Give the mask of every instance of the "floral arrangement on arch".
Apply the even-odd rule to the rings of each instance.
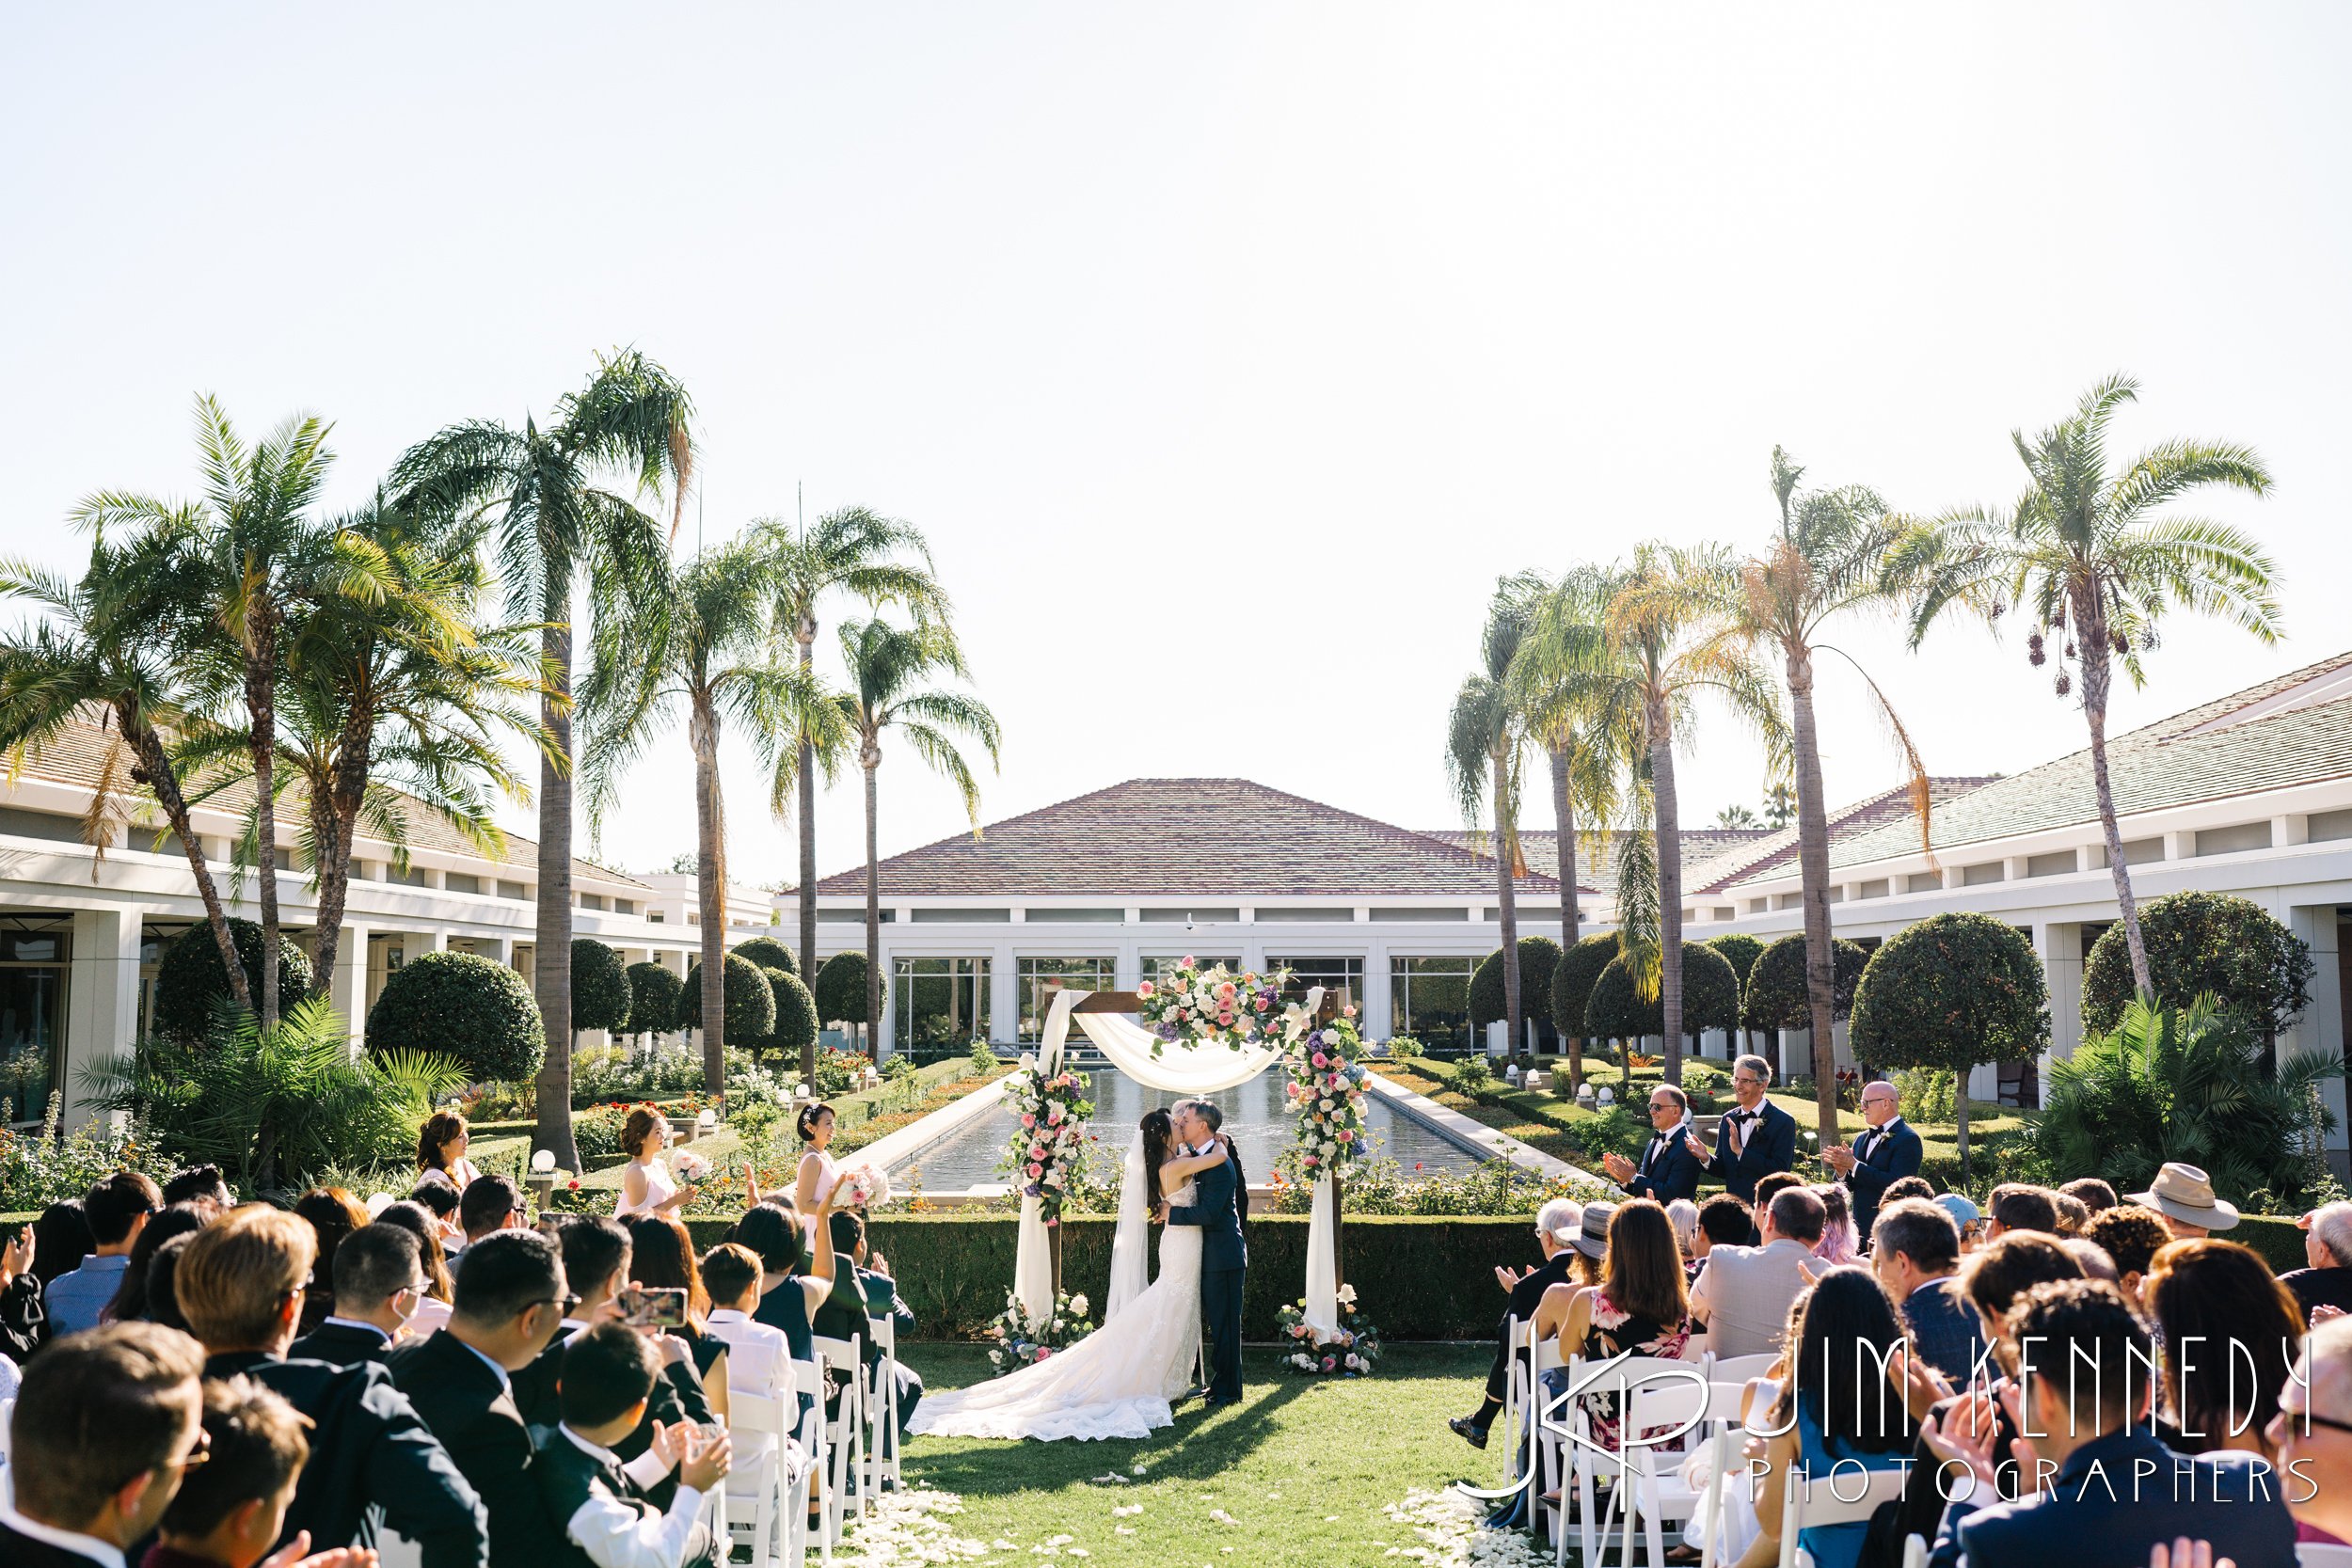
[[[1085,1080],[1066,1069],[1047,1077],[1033,1054],[1024,1054],[1016,1070],[1006,1078],[1005,1096],[1016,1117],[1003,1166],[1013,1174],[1016,1188],[1023,1196],[1038,1197],[1045,1225],[1057,1226],[1062,1205],[1087,1139],[1083,1125],[1095,1107],[1085,1096]]]
[[[1277,1015],[1284,975],[1230,972],[1221,963],[1202,970],[1189,954],[1163,971],[1156,981],[1143,981],[1136,989],[1144,1024],[1155,1036],[1154,1057],[1163,1044],[1185,1039],[1198,1044],[1222,1044],[1236,1051],[1263,1034]]]
[[[1340,1325],[1329,1337],[1316,1332],[1304,1319],[1304,1300],[1280,1310],[1279,1337],[1284,1346],[1283,1366],[1302,1375],[1362,1376],[1372,1372],[1383,1348],[1378,1330],[1359,1310],[1353,1285],[1343,1285],[1338,1292]]]
[[[1284,1092],[1294,1116],[1294,1134],[1305,1171],[1312,1176],[1344,1176],[1370,1152],[1364,1113],[1367,1073],[1359,1060],[1364,1045],[1352,1021],[1355,1010],[1351,1006],[1342,1016],[1317,1025],[1303,1006],[1289,1004],[1279,1025],[1287,1041],[1282,1060],[1290,1078]]]
[[[990,1344],[989,1358],[994,1375],[1003,1375],[1045,1359],[1091,1334],[1095,1326],[1089,1318],[1089,1305],[1085,1294],[1058,1293],[1050,1317],[1032,1321],[1016,1293],[1008,1293],[1006,1309],[983,1331],[983,1338]]]

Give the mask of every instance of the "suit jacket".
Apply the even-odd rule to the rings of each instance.
[[[353,1327],[333,1323],[323,1323],[319,1329],[295,1340],[288,1350],[289,1360],[316,1360],[338,1366],[350,1366],[365,1362],[385,1363],[393,1346],[372,1327]]]
[[[213,1355],[204,1368],[208,1380],[245,1374],[279,1394],[312,1421],[310,1449],[279,1543],[307,1528],[317,1551],[373,1541],[369,1505],[381,1505],[385,1525],[419,1545],[424,1568],[479,1568],[486,1560],[486,1524],[482,1499],[382,1365],[368,1362],[342,1368],[312,1360],[278,1360],[256,1352]]]
[[[811,1328],[817,1336],[846,1340],[855,1336],[864,1342],[864,1362],[869,1369],[879,1363],[881,1351],[868,1321],[877,1318],[892,1318],[900,1336],[910,1334],[916,1323],[913,1312],[898,1299],[892,1277],[863,1268],[848,1268],[846,1259],[836,1259],[836,1272],[830,1294],[816,1313]]]
[[[1544,1294],[1554,1284],[1573,1282],[1576,1254],[1572,1248],[1564,1247],[1512,1288],[1506,1315],[1518,1317],[1523,1323],[1533,1319]]]
[[[5,1523],[0,1523],[0,1562],[10,1568],[96,1568],[100,1560],[65,1549],[17,1531]]]
[[[1858,1164],[1843,1179],[1860,1246],[1867,1251],[1879,1205],[1887,1187],[1897,1180],[1918,1173],[1923,1158],[1923,1143],[1916,1132],[1899,1117],[1875,1133],[1867,1131],[1853,1141]]]
[[[2280,1281],[2295,1294],[2307,1320],[2312,1307],[2325,1304],[2352,1311],[2352,1266],[2297,1269],[2280,1275]]]
[[[2240,1568],[2294,1568],[2296,1524],[2283,1499],[2280,1477],[2251,1452],[2224,1451],[2189,1456],[2176,1453],[2145,1429],[2128,1429],[2095,1438],[2072,1453],[2040,1493],[2011,1501],[1981,1504],[1974,1498],[1948,1503],[1931,1560],[1935,1568],[2140,1568],[2147,1562],[2152,1544],[2185,1536],[2211,1541],[2217,1560],[2226,1555]]]
[[[1964,1382],[1987,1346],[1975,1309],[1963,1299],[1954,1279],[1947,1277],[1920,1285],[1900,1306],[1919,1356],[1951,1380],[1956,1387]]]
[[[498,1568],[539,1568],[552,1560],[551,1544],[564,1539],[563,1522],[549,1522],[532,1474],[533,1445],[507,1384],[454,1334],[445,1331],[393,1353],[389,1364],[393,1379],[486,1507],[490,1561]]]
[[[644,1418],[631,1433],[612,1447],[623,1460],[633,1459],[650,1447],[654,1423],[672,1425],[684,1421],[709,1422],[714,1418],[699,1377],[690,1360],[679,1365],[665,1364],[654,1383]],[[564,1328],[529,1366],[513,1374],[513,1401],[529,1426],[553,1428],[561,1424],[562,1416],[559,1385],[562,1358],[571,1335],[580,1324],[567,1321]],[[675,1490],[675,1472],[646,1495],[665,1509]]]
[[[1677,1199],[1695,1199],[1700,1180],[1707,1168],[1706,1157],[1686,1124],[1676,1127],[1661,1144],[1655,1137],[1637,1163],[1641,1168],[1624,1186],[1629,1196],[1652,1198],[1662,1204]]]
[[[1237,1157],[1229,1150],[1226,1161],[1194,1176],[1196,1197],[1191,1205],[1168,1205],[1168,1224],[1199,1226],[1202,1230],[1202,1268],[1205,1273],[1247,1268],[1247,1250],[1242,1228],[1241,1168]]]
[[[1795,1117],[1767,1099],[1762,1103],[1759,1119],[1752,1123],[1746,1140],[1736,1158],[1730,1153],[1730,1114],[1719,1124],[1717,1147],[1708,1162],[1707,1170],[1724,1180],[1726,1190],[1744,1202],[1754,1203],[1756,1181],[1765,1175],[1793,1168],[1797,1131]]]

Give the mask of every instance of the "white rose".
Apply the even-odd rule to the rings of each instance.
[[[1088,1298],[1081,1293],[1071,1300],[1071,1310],[1075,1316],[1083,1318],[1088,1312],[1089,1308]]]
[[[1024,1053],[1019,1060],[1019,1068],[1025,1072],[1034,1072],[1039,1063],[1034,1053]]]

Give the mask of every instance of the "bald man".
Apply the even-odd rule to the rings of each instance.
[[[2283,1496],[2296,1520],[2343,1540],[2352,1540],[2352,1321],[2341,1319],[2319,1325],[2306,1338],[2300,1359],[2280,1396],[2279,1409],[2265,1434],[2277,1449]]]
[[[1900,1117],[1899,1093],[1892,1083],[1882,1080],[1869,1082],[1862,1090],[1860,1109],[1867,1126],[1852,1146],[1834,1146],[1823,1150],[1822,1158],[1837,1171],[1848,1192],[1857,1236],[1867,1245],[1882,1197],[1892,1181],[1918,1173],[1923,1158],[1922,1140]]]

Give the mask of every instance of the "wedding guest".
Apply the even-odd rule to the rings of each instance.
[[[1679,1251],[1686,1267],[1696,1259],[1698,1241],[1698,1209],[1694,1202],[1686,1198],[1677,1198],[1664,1205],[1675,1234]]]
[[[1933,1201],[1935,1195],[1932,1184],[1923,1176],[1913,1175],[1900,1178],[1889,1183],[1881,1199],[1882,1205],[1909,1198]]]
[[[1677,1085],[1663,1084],[1652,1086],[1646,1106],[1653,1133],[1637,1163],[1613,1151],[1602,1154],[1603,1170],[1631,1196],[1652,1198],[1661,1202],[1694,1199],[1708,1156],[1698,1142],[1688,1117],[1688,1096]]]
[[[502,1229],[525,1227],[529,1208],[518,1186],[509,1178],[496,1174],[485,1174],[468,1185],[460,1198],[458,1216],[469,1245]]]
[[[47,1338],[46,1311],[41,1282],[33,1267],[38,1256],[35,1227],[30,1223],[17,1223],[0,1227],[0,1353],[22,1364]]]
[[[2066,1238],[2079,1238],[2084,1232],[2093,1212],[2081,1199],[2059,1191],[2051,1191],[2048,1196],[2057,1212],[2056,1233]]]
[[[1692,1281],[1697,1278],[1713,1248],[1719,1245],[1745,1246],[1757,1232],[1749,1206],[1726,1193],[1717,1193],[1699,1207],[1692,1263],[1687,1272]]]
[[[840,1168],[829,1151],[838,1116],[829,1103],[814,1102],[800,1109],[795,1121],[796,1132],[805,1148],[797,1165],[792,1205],[799,1213],[813,1213],[830,1196],[840,1176]]]
[[[2284,1476],[2283,1493],[2305,1540],[2342,1542],[2352,1540],[2352,1321],[2341,1320],[2321,1323],[2305,1339],[2296,1371],[2280,1393],[2280,1407],[2267,1434]]]
[[[2216,1238],[2170,1243],[2155,1255],[2142,1290],[2163,1352],[2162,1413],[2176,1434],[2171,1446],[2189,1454],[2231,1449],[2276,1459],[2266,1433],[2300,1348],[2304,1328],[2301,1307],[2256,1252],[2243,1245]]]
[[[1987,1396],[1972,1396],[1969,1409],[1938,1410],[1922,1433],[1940,1460],[1967,1469],[1974,1487],[1955,1477],[1931,1560],[1934,1568],[2074,1568],[2076,1564],[2145,1562],[2153,1547],[2184,1537],[2203,1538],[2242,1567],[2295,1562],[2295,1522],[2266,1465],[2256,1455],[2224,1451],[2185,1456],[2167,1447],[2144,1423],[2151,1391],[2140,1371],[2151,1351],[2147,1328],[2116,1288],[2102,1281],[2068,1280],[2037,1285],[2026,1291],[2001,1329],[2005,1355],[2021,1376],[1998,1396],[2010,1432],[2032,1432],[2003,1443]],[[2042,1479],[2013,1500],[1996,1501],[2000,1469],[2020,1469]]]
[[[641,1426],[660,1382],[659,1358],[644,1338],[620,1324],[605,1322],[580,1334],[563,1350],[561,1423],[534,1430],[533,1475],[548,1519],[559,1524],[570,1547],[595,1568],[675,1568],[715,1560],[711,1533],[699,1520],[703,1497],[727,1474],[733,1453],[725,1432],[707,1436],[699,1429],[668,1430],[636,1459],[625,1463],[613,1446]]]
[[[2056,1235],[2059,1233],[2058,1209],[2050,1190],[2026,1183],[2005,1183],[1995,1187],[1987,1199],[1985,1239],[1989,1243],[2009,1232],[2020,1230]]]
[[[1554,1292],[1568,1292],[1557,1336],[1561,1354],[1592,1361],[1625,1354],[1663,1360],[1682,1360],[1695,1328],[1678,1254],[1664,1210],[1652,1199],[1632,1199],[1617,1206],[1607,1221],[1600,1283],[1590,1287],[1555,1286]],[[1621,1413],[1613,1395],[1582,1396],[1596,1442],[1605,1449],[1615,1449]],[[1545,1395],[1554,1398],[1567,1386],[1565,1370],[1545,1373]]]
[[[2121,1285],[2121,1275],[2109,1255],[2096,1243],[2082,1235],[2065,1234],[2058,1238],[2076,1259],[2083,1271],[2085,1277],[2102,1279]]]
[[[1734,1059],[1732,1083],[1737,1107],[1722,1118],[1707,1170],[1724,1181],[1727,1191],[1746,1201],[1756,1202],[1756,1181],[1766,1173],[1789,1170],[1794,1162],[1797,1130],[1793,1117],[1766,1098],[1772,1071],[1761,1056],[1744,1053]]]
[[[1925,1154],[1921,1138],[1900,1117],[1899,1091],[1891,1082],[1880,1080],[1863,1085],[1859,1107],[1867,1127],[1851,1145],[1836,1145],[1822,1148],[1821,1159],[1837,1172],[1851,1197],[1853,1230],[1865,1241],[1872,1235],[1876,1213],[1893,1181],[1916,1175]]]
[[[347,1236],[372,1222],[365,1207],[342,1187],[315,1187],[307,1192],[294,1204],[293,1212],[310,1226],[316,1245],[314,1273],[309,1283],[299,1333],[311,1333],[332,1310],[332,1262],[334,1252]]]
[[[832,1245],[837,1260],[835,1276],[826,1300],[818,1307],[812,1319],[812,1333],[825,1338],[862,1340],[868,1395],[878,1400],[882,1397],[881,1345],[868,1322],[873,1319],[892,1320],[899,1337],[911,1335],[915,1325],[913,1313],[897,1295],[894,1280],[882,1270],[865,1266],[870,1259],[864,1219],[852,1211],[834,1211],[828,1218]],[[902,1437],[925,1389],[920,1376],[901,1360],[893,1364],[899,1418],[898,1436]]]
[[[298,1476],[310,1454],[305,1419],[282,1398],[243,1377],[205,1384],[202,1418],[205,1462],[185,1470],[179,1491],[159,1519],[157,1543],[142,1560],[141,1568],[253,1568],[279,1538]]]
[[[2170,1243],[2172,1236],[2161,1214],[2135,1204],[2122,1204],[2094,1215],[2086,1234],[2108,1255],[2118,1272],[2120,1289],[2136,1308],[2145,1311],[2143,1281],[2156,1253]]]
[[[1717,1245],[1708,1253],[1708,1265],[1692,1291],[1691,1310],[1708,1325],[1710,1350],[1721,1358],[1779,1351],[1790,1304],[1806,1289],[1825,1220],[1825,1206],[1813,1192],[1799,1185],[1774,1195],[1759,1221],[1762,1244],[1754,1247]]]
[[[145,1323],[118,1323],[59,1339],[28,1364],[13,1418],[17,1433],[40,1433],[40,1440],[14,1442],[8,1465],[14,1507],[0,1513],[0,1561],[27,1568],[123,1568],[127,1550],[151,1531],[195,1464],[201,1447],[202,1356],[197,1345],[183,1335]]]
[[[1983,1240],[1980,1212],[1973,1200],[1959,1193],[1948,1193],[1935,1196],[1931,1200],[1948,1213],[1960,1228],[1962,1236],[1962,1249],[1963,1256],[1972,1252]]]
[[[771,1399],[782,1398],[790,1388],[791,1348],[783,1331],[752,1318],[759,1304],[764,1271],[758,1257],[740,1243],[723,1243],[704,1255],[699,1268],[711,1302],[707,1326],[707,1334],[726,1348],[721,1362],[731,1389]]]
[[[287,1360],[315,1259],[316,1233],[298,1216],[258,1204],[236,1209],[188,1239],[175,1275],[176,1298],[207,1354],[203,1374],[210,1380],[246,1376],[283,1396],[312,1423],[310,1461],[304,1467],[285,1527],[289,1536],[307,1530],[314,1546],[330,1549],[366,1542],[377,1509],[386,1527],[417,1544],[425,1568],[479,1568],[485,1559],[483,1503],[382,1365],[367,1361],[342,1368],[313,1360]]]
[[[462,1249],[466,1237],[458,1217],[463,1198],[455,1186],[436,1173],[427,1177],[414,1187],[405,1200],[428,1212],[437,1227],[439,1240],[445,1259]]]
[[[725,1394],[730,1382],[724,1364],[726,1343],[707,1332],[707,1315],[711,1306],[684,1223],[672,1215],[645,1215],[630,1222],[630,1280],[640,1287],[683,1291],[683,1323],[671,1331],[688,1343],[693,1365],[715,1417],[723,1422],[726,1415]]]
[[[2296,1297],[2307,1319],[2313,1307],[2324,1306],[2352,1311],[2352,1202],[2328,1203],[2301,1216],[2297,1223],[2305,1230],[2304,1244],[2307,1266],[2282,1275],[2280,1279]]]
[[[442,1330],[453,1313],[453,1279],[441,1245],[439,1226],[422,1206],[405,1200],[386,1206],[373,1223],[392,1225],[408,1232],[419,1243],[420,1266],[426,1282],[426,1290],[407,1328],[411,1338],[421,1338]]]
[[[161,1202],[166,1208],[182,1203],[194,1203],[208,1209],[207,1220],[216,1217],[234,1206],[234,1197],[218,1165],[206,1164],[182,1169],[163,1183],[160,1192]]]
[[[784,1333],[793,1359],[809,1363],[815,1359],[811,1323],[813,1314],[830,1293],[835,1272],[829,1223],[815,1227],[815,1247],[808,1245],[797,1213],[781,1202],[765,1202],[752,1207],[733,1228],[729,1240],[749,1249],[763,1264],[762,1291],[755,1319]],[[806,1394],[800,1396],[803,1416],[814,1403]],[[829,1208],[819,1208],[819,1217],[829,1215]]]
[[[31,1273],[44,1291],[58,1276],[77,1269],[94,1251],[96,1243],[85,1212],[84,1200],[78,1197],[51,1202],[33,1224],[35,1248]]]
[[[1782,1191],[1811,1185],[1792,1171],[1772,1172],[1758,1180],[1750,1207],[1756,1228],[1752,1230],[1748,1242],[1752,1245],[1761,1245],[1761,1221],[1772,1199]]]
[[[1749,1439],[1748,1459],[1763,1467],[1754,1508],[1761,1530],[1739,1560],[1740,1568],[1769,1568],[1784,1560],[1779,1544],[1785,1479],[1791,1465],[1800,1465],[1821,1485],[1834,1471],[1895,1469],[1911,1460],[1917,1430],[1901,1396],[1879,1371],[1903,1340],[1903,1331],[1883,1291],[1865,1267],[1847,1265],[1827,1268],[1804,1298],[1791,1341],[1788,1373],[1762,1431],[1775,1435]],[[1803,1529],[1798,1544],[1820,1568],[1856,1568],[1867,1527],[1857,1523]]]
[[[630,1158],[623,1169],[621,1190],[616,1217],[625,1221],[649,1214],[670,1214],[693,1199],[699,1190],[691,1184],[680,1185],[673,1177],[662,1154],[674,1137],[668,1117],[654,1108],[639,1105],[627,1118],[620,1138],[622,1151]]]
[[[183,1332],[189,1332],[187,1322],[179,1306],[175,1285],[178,1263],[193,1238],[193,1233],[173,1238],[158,1249],[149,1264],[144,1320]]]
[[[135,1171],[119,1171],[95,1183],[82,1202],[94,1251],[78,1267],[48,1279],[44,1297],[52,1335],[63,1335],[98,1326],[105,1308],[119,1290],[139,1236],[162,1207],[160,1190],[152,1180]]]
[[[453,1315],[444,1331],[393,1354],[389,1365],[395,1382],[486,1508],[490,1561],[494,1568],[556,1568],[559,1543],[531,1472],[532,1447],[529,1430],[512,1397],[510,1376],[532,1365],[548,1345],[576,1299],[568,1291],[559,1250],[550,1239],[535,1231],[517,1229],[491,1232],[468,1248],[458,1268]]]
[[[2084,1204],[2093,1216],[2119,1205],[2120,1200],[2113,1186],[2106,1180],[2096,1178],[2079,1178],[2063,1183],[2057,1189],[2060,1194],[2073,1197]]]
[[[2236,1227],[2240,1216],[2235,1207],[2217,1198],[2205,1170],[2181,1163],[2169,1162],[2161,1166],[2148,1192],[2127,1195],[2127,1201],[2151,1208],[2160,1213],[2176,1240],[2197,1239]]]
[[[169,1205],[149,1221],[132,1248],[115,1295],[101,1314],[103,1322],[149,1320],[148,1302],[152,1259],[166,1243],[177,1237],[194,1234],[220,1212],[205,1202],[184,1201]]]
[[[1541,1206],[1534,1223],[1542,1262],[1518,1271],[1498,1264],[1494,1276],[1506,1294],[1506,1307],[1495,1333],[1495,1349],[1481,1405],[1471,1416],[1449,1418],[1449,1428],[1479,1449],[1486,1448],[1491,1424],[1504,1403],[1514,1354],[1510,1332],[1511,1322],[1531,1323],[1549,1289],[1571,1279],[1576,1253],[1573,1243],[1582,1229],[1582,1206],[1567,1198],[1553,1198]]]
[[[289,1359],[324,1361],[340,1367],[364,1362],[385,1362],[416,1314],[429,1286],[419,1241],[409,1229],[379,1220],[352,1234],[338,1249],[333,1269],[336,1309],[316,1330],[296,1339],[288,1350]]]
[[[468,1156],[470,1135],[466,1118],[453,1110],[440,1110],[428,1117],[420,1129],[416,1162],[421,1175],[439,1175],[461,1193],[483,1174]]]
[[[1821,1243],[1815,1248],[1817,1257],[1825,1263],[1837,1264],[1859,1261],[1863,1248],[1850,1210],[1847,1190],[1836,1182],[1811,1185],[1810,1190],[1822,1201],[1825,1216]]]
[[[1948,1214],[1931,1203],[1917,1199],[1902,1199],[1881,1207],[1869,1258],[1877,1277],[1899,1307],[1918,1354],[1956,1386],[1964,1385],[1984,1354],[1985,1342],[1977,1319],[1957,1288],[1960,1232]]]

